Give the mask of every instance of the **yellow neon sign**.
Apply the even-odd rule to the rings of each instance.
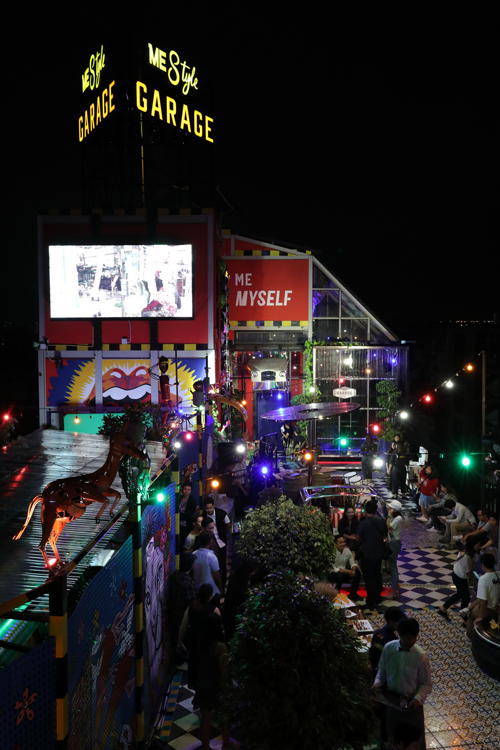
[[[99,87],[101,72],[105,64],[105,55],[103,51],[103,46],[101,46],[101,51],[91,55],[88,68],[87,68],[82,76],[82,92],[85,92],[87,88],[93,89]]]
[[[183,104],[178,111],[176,100],[166,95],[163,106],[159,91],[155,89],[152,96],[148,98],[148,90],[146,85],[140,81],[136,81],[136,105],[138,110],[145,113],[149,112],[152,117],[157,117],[161,120],[165,120],[166,124],[170,124],[183,130],[194,133],[198,137],[203,138],[208,142],[213,143],[212,132],[212,128],[213,118],[203,115],[198,110],[190,111],[187,104]]]
[[[196,68],[188,66],[185,61],[180,62],[180,58],[177,52],[172,49],[168,54],[168,68],[167,65],[167,53],[159,48],[155,48],[148,42],[149,56],[149,63],[167,74],[168,79],[172,85],[177,86],[182,82],[182,93],[186,96],[191,88],[198,90],[198,78],[196,78]]]
[[[95,103],[90,104],[78,121],[79,139],[80,142],[106,118],[115,108],[113,101],[113,87],[116,81],[112,81],[101,93],[97,98]]]

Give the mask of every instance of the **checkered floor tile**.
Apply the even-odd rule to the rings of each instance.
[[[384,501],[388,501],[392,497],[392,492],[388,489],[385,475],[378,472],[374,472],[373,477],[370,483],[377,493]],[[398,498],[402,504],[403,512],[409,512],[413,513],[416,509],[416,505],[414,501],[407,498],[403,500],[399,494]]]
[[[172,700],[168,702],[167,712],[160,738],[166,747],[176,750],[194,750],[201,747],[200,718],[200,711],[193,708],[194,691],[188,688],[186,684],[187,678],[187,672],[181,671],[174,677],[174,682],[180,683],[176,701]],[[210,745],[215,750],[222,747],[222,737],[218,728],[212,726]],[[232,739],[234,746],[238,745],[237,740]]]

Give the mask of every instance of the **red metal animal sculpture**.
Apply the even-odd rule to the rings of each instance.
[[[121,496],[120,492],[110,488],[116,476],[120,460],[124,453],[143,460],[146,456],[126,433],[129,425],[127,420],[120,432],[111,436],[109,453],[105,462],[98,470],[90,474],[56,480],[47,485],[41,494],[34,497],[30,504],[24,525],[12,539],[19,540],[28,525],[37,504],[41,502],[42,539],[39,547],[48,568],[51,568],[45,546],[49,542],[56,556],[56,567],[62,563],[55,543],[66,523],[82,516],[88,506],[94,502],[99,501],[102,505],[96,517],[96,523],[99,523],[105,506],[109,505],[108,497],[113,497],[114,501],[110,509],[111,518]]]

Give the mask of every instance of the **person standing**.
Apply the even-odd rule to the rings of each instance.
[[[197,509],[197,504],[196,500],[192,494],[192,483],[188,481],[181,484],[180,493],[177,499],[176,510],[179,514],[180,532],[180,549],[182,549],[185,541],[191,529],[193,515]]]
[[[203,584],[208,583],[212,585],[214,593],[214,605],[218,606],[223,588],[222,580],[218,560],[215,554],[209,549],[211,544],[212,536],[208,531],[202,531],[198,538],[200,548],[193,553],[194,558],[193,573],[194,582],[197,590]]]
[[[362,470],[363,478],[368,481],[371,481],[373,476],[373,459],[377,451],[377,447],[371,434],[368,434],[365,439],[362,450]]]
[[[470,600],[470,593],[469,586],[473,579],[473,568],[475,557],[475,540],[472,538],[465,543],[465,549],[459,553],[452,572],[452,579],[457,591],[446,599],[442,606],[438,607],[438,614],[449,620],[448,609],[461,598],[461,608],[464,609],[468,607]]]
[[[204,518],[211,518],[215,525],[214,532],[214,536],[220,552],[217,556],[220,562],[220,567],[223,584],[225,584],[226,578],[227,547],[230,535],[231,523],[229,518],[226,512],[219,508],[215,508],[212,498],[206,497],[204,504]]]
[[[399,596],[399,578],[397,562],[401,550],[402,518],[401,512],[402,506],[398,500],[393,500],[387,503],[388,511],[388,517],[386,521],[390,548],[392,552],[388,559],[390,575],[391,575],[391,586],[390,599],[397,599]]]
[[[428,509],[439,501],[438,495],[440,486],[437,470],[433,465],[426,465],[423,470],[419,473],[419,482],[418,486],[420,490],[420,496],[418,502],[423,514],[415,520],[424,522],[428,522]]]
[[[398,498],[398,491],[401,490],[401,495],[404,500],[406,497],[406,473],[408,461],[408,457],[403,451],[401,446],[397,446],[392,455],[391,485],[391,489],[393,498]]]
[[[369,500],[365,506],[365,517],[360,522],[358,528],[358,534],[360,541],[360,554],[363,574],[367,590],[366,609],[374,609],[381,603],[382,575],[381,568],[387,534],[386,524],[384,520],[376,515],[377,511],[377,501]]]
[[[170,648],[173,656],[180,659],[177,649],[179,631],[185,611],[196,598],[196,587],[191,574],[195,560],[194,555],[186,552],[180,556],[180,565],[179,570],[173,571],[169,576],[167,580],[167,588],[165,602],[165,617],[166,627]]]
[[[396,724],[403,723],[420,727],[422,734],[419,750],[425,750],[425,730],[423,704],[432,690],[432,680],[429,660],[424,650],[416,644],[419,632],[419,624],[415,618],[403,618],[396,627],[401,639],[389,642],[384,646],[373,688],[378,696],[381,692],[388,702],[393,704],[394,708],[387,706],[385,721],[388,737],[393,737]]]
[[[373,678],[375,678],[383,649],[388,642],[398,639],[397,628],[400,621],[406,616],[403,610],[398,607],[388,607],[384,614],[386,622],[384,626],[375,630],[372,637],[371,645],[369,651],[369,658],[373,672]]]

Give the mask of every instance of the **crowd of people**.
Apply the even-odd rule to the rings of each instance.
[[[425,748],[422,705],[431,690],[430,667],[424,651],[416,645],[419,624],[396,606],[381,610],[383,564],[391,578],[390,600],[400,596],[398,568],[403,523],[401,499],[408,497],[407,481],[401,479],[398,461],[403,449],[396,441],[388,469],[393,494],[380,515],[377,501],[372,499],[365,504],[363,516],[359,521],[353,508],[347,508],[339,522],[335,537],[336,553],[327,582],[317,582],[316,590],[331,599],[347,584],[350,599],[364,610],[385,611],[386,626],[374,632],[369,656],[373,671],[374,689],[384,729],[382,734],[398,748]],[[173,646],[175,663],[188,661],[188,686],[196,691],[195,706],[201,710],[202,748],[208,748],[212,713],[215,706],[219,683],[227,657],[227,644],[234,635],[237,620],[258,570],[256,560],[243,559],[226,582],[227,554],[231,524],[226,512],[215,506],[211,497],[204,498],[201,509],[191,494],[192,486],[187,481],[180,491],[179,501],[181,556],[179,570],[171,574],[168,582],[166,605],[169,643]],[[499,530],[497,517],[479,510],[476,517],[470,508],[460,503],[455,488],[441,481],[434,465],[426,464],[420,472],[415,497],[421,513],[417,520],[426,524],[430,533],[440,533],[449,547],[457,547],[457,559],[451,574],[456,590],[436,612],[449,620],[449,609],[459,601],[467,634],[471,637],[474,624],[491,617],[497,618],[500,589],[500,574],[495,571]],[[471,597],[475,571],[480,573],[476,597]],[[223,731],[223,750],[230,748],[229,729]],[[405,698],[404,722],[400,719],[402,705],[390,705]],[[358,592],[362,577],[366,588],[366,600]]]

